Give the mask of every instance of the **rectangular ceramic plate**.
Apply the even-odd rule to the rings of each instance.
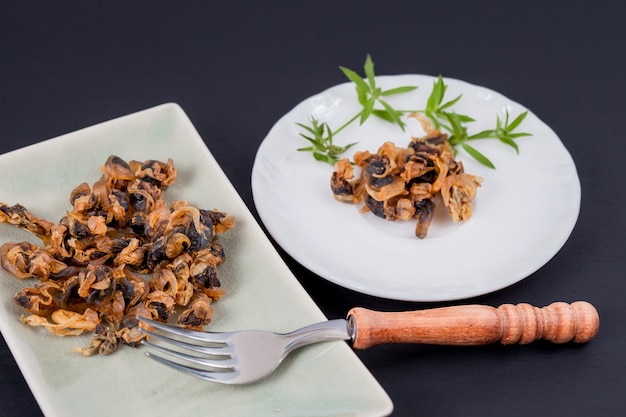
[[[26,327],[18,319],[23,312],[11,299],[22,287],[34,285],[33,281],[21,282],[0,268],[0,329],[43,412],[48,416],[219,416],[378,416],[391,414],[392,406],[390,399],[348,346],[342,342],[323,343],[301,349],[287,359],[275,373],[259,383],[243,386],[225,386],[199,380],[163,366],[145,357],[142,350],[123,346],[110,356],[84,357],[72,351],[75,346],[88,346],[91,335],[60,338],[42,329]],[[57,223],[70,207],[68,198],[72,189],[81,182],[92,184],[100,177],[99,168],[112,153],[126,160],[173,159],[178,171],[177,182],[166,191],[166,200],[183,199],[200,208],[218,209],[236,217],[236,227],[220,237],[228,260],[220,268],[220,277],[227,295],[213,305],[215,310],[211,330],[265,329],[284,332],[326,319],[282,261],[180,107],[175,104],[166,104],[84,129],[0,156],[0,201],[10,204],[21,203],[38,216]],[[0,243],[26,240],[40,244],[36,237],[8,225],[0,224]]]

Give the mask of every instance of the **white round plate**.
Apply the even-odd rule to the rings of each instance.
[[[580,182],[571,156],[553,130],[530,112],[518,130],[533,134],[518,140],[519,153],[495,139],[479,140],[472,143],[495,164],[496,170],[482,166],[461,150],[457,155],[468,173],[481,176],[484,181],[477,194],[472,217],[466,223],[453,223],[443,208],[438,206],[426,239],[419,239],[414,236],[415,223],[407,221],[389,222],[370,213],[360,214],[361,205],[341,203],[333,198],[330,188],[331,166],[315,160],[310,153],[295,150],[309,144],[299,134],[303,131],[296,123],[307,123],[311,116],[335,129],[360,111],[353,83],[344,83],[304,100],[275,124],[258,149],[252,173],[253,198],[260,217],[275,241],[294,259],[313,272],[334,283],[359,292],[385,298],[414,301],[441,301],[468,298],[504,288],[523,279],[547,263],[564,245],[575,225],[580,209]],[[445,101],[464,95],[454,108],[457,113],[471,115],[476,121],[467,125],[470,134],[495,127],[497,116],[504,120],[507,109],[511,119],[527,109],[494,91],[454,79],[443,78],[448,86]],[[418,122],[407,118],[405,132],[388,122],[371,116],[363,125],[353,123],[334,138],[337,145],[359,142],[344,155],[350,157],[358,150],[375,151],[387,140],[406,147],[412,135],[423,135]],[[377,83],[383,90],[406,85],[419,86],[416,91],[387,97],[395,109],[423,109],[436,77],[422,75],[377,76]]]

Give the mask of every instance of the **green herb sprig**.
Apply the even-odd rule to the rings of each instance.
[[[334,165],[340,159],[339,156],[340,155],[356,144],[356,142],[343,146],[338,146],[333,143],[333,133],[327,123],[321,123],[311,116],[309,125],[295,123],[309,134],[300,133],[300,136],[309,141],[311,146],[299,148],[296,150],[312,152],[314,158],[319,161]]]
[[[426,109],[420,111],[430,119],[437,129],[443,129],[451,133],[448,140],[453,149],[457,150],[459,146],[480,163],[490,168],[495,169],[493,162],[486,156],[468,143],[480,139],[494,138],[511,147],[519,154],[519,148],[515,140],[521,137],[532,135],[525,132],[514,132],[527,116],[528,111],[522,112],[509,124],[509,114],[507,109],[504,122],[497,116],[495,129],[486,130],[470,135],[466,124],[476,120],[468,116],[449,111],[449,109],[461,99],[462,94],[442,105],[447,87],[440,75],[433,85],[433,89],[427,101]]]
[[[333,137],[358,119],[361,126],[373,115],[397,125],[404,131],[405,125],[401,118],[403,112],[393,108],[385,98],[390,96],[415,90],[416,86],[405,86],[384,90],[377,86],[373,61],[368,53],[364,66],[365,79],[354,71],[345,67],[339,67],[345,76],[355,84],[357,97],[362,109],[354,116],[334,131],[326,122],[320,124],[315,118],[311,117],[308,124],[295,123],[307,132],[299,135],[309,141],[311,146],[299,148],[296,150],[311,152],[316,160],[333,165],[339,160],[339,155],[357,143],[352,143],[343,147],[333,144]],[[376,108],[377,103],[383,108]]]
[[[376,84],[374,69],[374,64],[369,53],[364,64],[365,79],[353,71],[345,67],[339,67],[345,76],[356,85],[356,89],[358,100],[363,108],[357,116],[360,120],[361,126],[372,115],[379,117],[398,125],[404,131],[405,124],[401,119],[402,112],[394,109],[383,97],[387,97],[392,95],[414,91],[418,87],[414,86],[404,86],[382,91]],[[383,109],[375,109],[376,102],[382,105]]]
[[[462,98],[462,94],[461,94],[452,100],[442,104],[448,86],[443,81],[443,79],[440,75],[437,80],[433,83],[433,87],[430,95],[427,100],[425,109],[421,111],[433,122],[435,128],[440,129],[444,128],[450,132],[452,131],[452,125],[445,126],[442,122],[449,121],[448,116],[449,112],[448,110]],[[461,123],[466,123],[476,121],[469,116],[455,113],[455,120]]]
[[[321,123],[311,116],[309,124],[295,123],[306,132],[299,135],[310,142],[311,146],[299,148],[296,150],[311,152],[316,160],[333,165],[339,160],[341,155],[357,143],[340,146],[333,143],[334,136],[358,119],[362,126],[371,115],[393,123],[405,131],[405,124],[400,117],[404,114],[413,112],[422,113],[432,122],[436,129],[448,131],[449,135],[448,140],[455,152],[460,147],[478,162],[495,170],[495,166],[489,158],[469,143],[481,139],[494,138],[511,147],[519,154],[519,148],[515,140],[521,137],[532,136],[529,132],[514,132],[527,116],[528,111],[523,112],[509,122],[508,109],[503,122],[497,115],[495,129],[490,129],[469,135],[467,124],[475,121],[472,117],[453,111],[453,107],[462,99],[462,93],[450,101],[445,101],[447,86],[440,75],[434,83],[424,109],[420,110],[398,110],[392,107],[385,98],[397,94],[410,92],[416,90],[418,86],[405,86],[384,90],[377,86],[373,61],[368,53],[363,69],[365,74],[364,78],[354,71],[345,67],[339,67],[345,76],[355,84],[358,102],[363,106],[360,111],[337,129],[333,130],[326,122]]]

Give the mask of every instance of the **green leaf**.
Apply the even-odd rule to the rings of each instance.
[[[328,153],[330,155],[335,156],[339,155],[343,153],[358,143],[359,142],[354,142],[342,147],[343,146],[332,145]]]
[[[506,136],[498,138],[500,141],[514,148],[515,149],[517,154],[519,154],[519,148],[517,144],[512,138]]]
[[[301,123],[297,123],[295,124],[302,128],[315,135],[316,133],[316,131],[312,128],[308,126]]]
[[[386,110],[376,109],[375,108],[372,112],[373,115],[377,117],[387,121],[391,123],[395,123],[393,119]]]
[[[349,69],[344,67],[340,67],[341,70],[348,79],[356,84],[357,88],[364,91],[365,92],[371,92],[370,88],[361,77],[355,72]]]
[[[454,113],[449,113],[445,112],[444,115],[449,122],[452,129],[452,132],[456,139],[458,143],[465,141],[467,136],[466,129],[462,124],[458,116]]]
[[[365,104],[361,113],[360,124],[362,125],[369,117],[371,115],[376,101],[375,98],[371,97]]]
[[[460,144],[462,147],[466,152],[480,163],[490,168],[495,169],[495,165],[484,155],[476,149],[473,147],[465,143]]]
[[[404,87],[399,87],[383,91],[380,95],[383,96],[388,96],[397,94],[410,92],[415,90],[419,87],[413,86],[402,86]]]
[[[315,152],[317,153],[313,153],[314,158],[319,161],[328,163],[332,165],[337,162],[337,158],[335,158],[331,156]]]
[[[509,133],[507,136],[514,139],[517,138],[522,137],[533,136],[532,134],[523,132],[519,132],[521,133]]]
[[[500,117],[498,116],[497,115],[496,122],[496,132],[498,132],[502,130],[502,126]]]
[[[343,149],[344,152],[356,145],[358,144],[358,142],[355,142],[351,143],[345,146]]]
[[[386,101],[382,100],[378,100],[383,106],[395,124],[397,124],[404,132],[404,124],[401,119],[399,113],[389,105]]]
[[[507,129],[510,132],[514,130],[520,125],[527,115],[529,111],[525,111],[516,117],[511,124],[508,124]],[[508,118],[508,110],[507,112],[507,120]]]
[[[364,106],[367,101],[368,97],[368,96],[367,92],[362,90],[357,87],[356,90],[358,100],[361,105]]]
[[[374,64],[371,58],[370,54],[367,54],[366,60],[364,66],[364,71],[372,90],[375,90],[376,86],[374,68]]]
[[[317,139],[311,138],[302,134],[299,135],[303,137],[303,138],[309,141],[314,147],[316,149],[323,151],[325,148],[325,146],[321,143],[319,139]]]
[[[459,95],[459,96],[454,99],[449,101],[446,103],[438,107],[439,110],[443,110],[455,104],[462,98],[462,94]],[[443,97],[443,95],[441,99],[442,101]]]
[[[435,95],[435,103],[438,107],[441,102],[442,102],[445,95],[445,93],[447,89],[447,85],[444,83],[443,78],[440,74],[436,82],[436,88],[432,89]]]
[[[442,77],[440,75],[437,81],[433,82],[433,88],[427,100],[426,111],[433,113],[437,111],[438,107],[442,100],[445,90],[443,83]]]
[[[327,137],[326,140],[329,144],[332,144],[333,140],[333,133],[327,123],[323,123],[322,126],[326,128],[327,133]]]
[[[495,130],[485,130],[478,133],[471,135],[466,139],[471,140],[473,140],[490,138],[494,138],[496,133]]]
[[[471,117],[466,115],[455,113],[457,116],[459,121],[463,122],[464,123],[473,122],[476,120]]]
[[[433,124],[435,128],[440,130],[442,125],[439,119],[434,113],[429,111],[425,111],[425,115],[430,119]],[[450,131],[450,129],[446,129],[449,131]]]

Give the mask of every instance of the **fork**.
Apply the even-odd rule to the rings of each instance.
[[[138,316],[141,331],[148,337],[141,342],[150,348],[146,356],[180,371],[205,380],[226,384],[245,384],[257,381],[272,373],[289,353],[301,347],[314,343],[336,340],[350,341],[354,349],[365,349],[376,345],[388,343],[408,343],[465,346],[482,345],[499,342],[503,344],[525,344],[541,339],[557,343],[575,342],[584,343],[595,337],[599,328],[599,317],[596,309],[589,302],[577,301],[573,303],[556,302],[542,308],[523,303],[515,305],[505,303],[497,308],[484,305],[465,305],[404,312],[381,312],[360,308],[350,310],[346,319],[336,319],[310,325],[289,333],[278,334],[269,331],[255,330],[228,332],[205,332],[179,328]]]

